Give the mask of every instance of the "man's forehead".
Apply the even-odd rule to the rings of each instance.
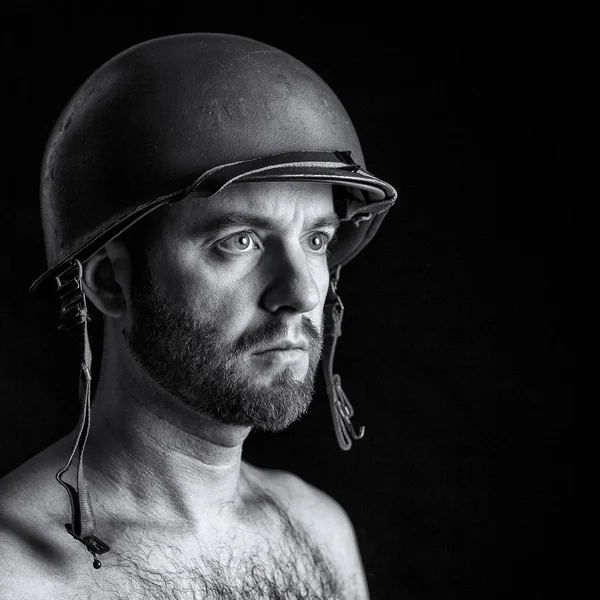
[[[256,182],[250,183],[233,184],[213,196],[204,197],[200,194],[192,194],[184,201],[179,204],[183,210],[181,216],[186,219],[192,219],[196,222],[205,222],[221,215],[234,213],[242,215],[261,217],[273,222],[285,222],[312,220],[328,215],[334,216],[333,190],[331,184],[301,182]]]

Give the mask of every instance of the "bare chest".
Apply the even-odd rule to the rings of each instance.
[[[153,533],[145,536],[129,536],[125,543],[114,549],[103,560],[103,567],[96,571],[89,566],[88,574],[76,586],[79,591],[74,597],[115,600],[143,598],[147,600],[159,599],[164,600],[220,599],[247,600],[279,599],[292,600],[330,600],[347,599],[341,578],[323,552],[303,529],[289,526],[251,533],[230,530],[221,534],[218,540],[182,540]]]

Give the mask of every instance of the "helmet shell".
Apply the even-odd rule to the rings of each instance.
[[[370,237],[396,196],[395,189],[364,171],[364,160],[357,134],[344,107],[328,85],[310,68],[283,51],[252,39],[227,34],[191,33],[153,39],[123,51],[100,67],[83,83],[62,112],[47,142],[41,172],[41,210],[48,269],[34,284],[33,288],[57,273],[73,258],[84,260],[142,216],[166,202],[180,200],[198,187],[202,175],[220,166],[267,157],[306,152],[349,152],[355,167],[318,163],[272,168],[270,173],[238,175],[238,180],[282,180],[294,178],[331,182],[353,191],[345,205],[350,216],[373,202],[368,224],[347,227],[353,241],[342,240],[338,256],[329,261],[331,268],[348,261]]]

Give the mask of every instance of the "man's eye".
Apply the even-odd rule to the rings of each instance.
[[[241,232],[229,237],[218,244],[218,247],[228,252],[243,253],[259,248],[257,243],[249,232]]]
[[[316,232],[310,234],[307,239],[308,245],[311,251],[319,253],[325,251],[328,245],[329,241],[329,237],[326,233],[322,232]]]

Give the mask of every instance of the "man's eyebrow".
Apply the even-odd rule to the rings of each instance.
[[[342,222],[336,213],[332,212],[322,216],[311,222],[310,225],[307,229],[332,228],[337,230]]]
[[[219,232],[234,227],[247,227],[261,229],[272,230],[278,228],[278,222],[273,219],[259,215],[241,212],[232,211],[228,211],[213,218],[203,223],[198,224],[194,229],[195,235],[205,235]],[[340,220],[336,213],[331,212],[321,216],[308,223],[305,229],[331,228],[336,229],[340,226]]]

